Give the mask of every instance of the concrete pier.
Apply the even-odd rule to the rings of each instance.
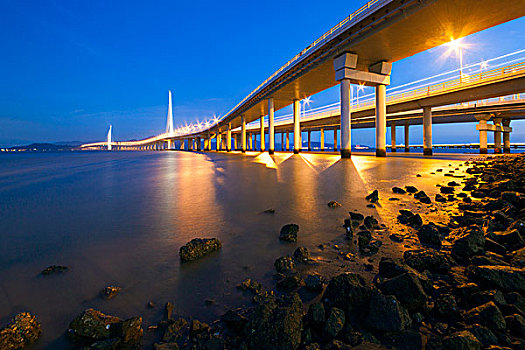
[[[482,114],[484,115],[480,115],[476,116],[476,118],[479,122],[479,123],[476,127],[476,128],[479,132],[480,142],[480,154],[486,154],[488,153],[487,148],[487,135],[488,125],[487,121],[489,120],[491,116],[487,114]]]
[[[285,150],[288,151],[290,150],[290,142],[289,133],[287,130],[286,135],[285,146]]]
[[[433,154],[432,147],[432,112],[430,107],[424,107],[423,110],[423,141],[424,149],[423,151],[424,155],[431,155]]]
[[[232,139],[231,128],[231,123],[228,123],[227,129],[226,146],[226,151],[229,152],[231,151],[231,143]]]
[[[322,127],[320,130],[320,150],[323,151],[324,151],[325,145],[324,130]]]
[[[263,152],[265,151],[265,135],[264,120],[264,116],[261,116],[260,119],[260,151]]]
[[[295,155],[296,154],[300,153],[301,149],[301,139],[300,118],[300,101],[298,100],[294,100],[293,103],[293,109],[294,131],[294,147],[293,151]]]
[[[334,151],[337,152],[338,146],[338,138],[337,127],[333,129],[334,137],[334,143],[333,148],[334,146]]]
[[[351,158],[351,84],[350,79],[341,79],[340,82],[340,96],[341,104],[340,108],[341,118],[340,126],[341,130],[341,158]],[[333,150],[337,151],[337,146],[334,141],[335,146]]]
[[[386,157],[386,85],[378,84],[376,87],[376,157]]]
[[[274,115],[274,103],[273,98],[269,98],[268,101],[268,116],[269,124],[268,128],[269,142],[269,154],[274,154],[275,148],[275,136]]]
[[[307,133],[308,149],[308,151],[311,151],[312,150],[311,143],[311,130],[308,130]]]
[[[503,131],[503,152],[506,153],[510,153],[510,132],[508,131]],[[502,124],[504,128],[505,129],[509,128],[510,124],[510,119],[504,119],[502,122]]]
[[[502,153],[501,134],[501,126],[502,118],[493,118],[494,130],[494,153],[498,154]]]
[[[246,122],[245,117],[243,114],[241,117],[241,150],[244,154],[246,151]]]
[[[392,121],[390,125],[391,133],[391,152],[396,152],[396,125],[395,121]]]
[[[219,127],[217,130],[217,136],[216,151],[221,151],[222,149],[222,137],[221,130]]]

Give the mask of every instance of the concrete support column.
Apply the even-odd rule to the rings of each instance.
[[[488,115],[482,115],[476,116],[476,119],[480,122],[477,126],[477,130],[479,130],[480,144],[480,154],[487,154],[487,134],[488,126],[487,122],[490,118],[491,116],[487,114]]]
[[[324,130],[322,127],[320,130],[320,150],[323,151],[324,151],[325,145],[325,139]]]
[[[231,123],[228,123],[227,131],[226,144],[226,148],[227,152],[230,152],[231,150]]]
[[[311,130],[309,130],[307,131],[308,147],[308,151],[311,151],[312,150],[311,143]]]
[[[253,138],[251,132],[249,135],[249,143],[248,147],[251,152],[253,149]]]
[[[501,130],[502,124],[501,126],[502,118],[493,118],[493,122],[495,130],[494,131],[494,153],[498,153],[496,154],[502,153],[501,137],[502,135]]]
[[[281,132],[281,151],[284,151],[285,149],[284,136],[284,132]]]
[[[238,139],[237,134],[234,134],[233,137],[233,145],[234,145],[232,149],[233,150],[238,150],[239,146],[238,148]]]
[[[386,85],[378,84],[376,87],[376,157],[386,157]]]
[[[242,115],[241,118],[241,149],[242,153],[245,153],[246,151],[246,123],[244,115]]]
[[[216,151],[221,151],[222,149],[222,137],[220,128],[218,128],[217,131],[216,147]]]
[[[390,126],[391,130],[391,152],[396,152],[396,123],[393,121],[392,121]]]
[[[423,148],[424,155],[431,155],[433,154],[432,147],[432,116],[431,107],[424,107],[423,110],[423,144],[424,150]]]
[[[263,152],[265,151],[265,137],[264,120],[264,116],[261,116],[260,119],[260,151]]]
[[[201,138],[199,137],[197,137],[197,151],[201,151]]]
[[[286,133],[285,150],[288,151],[290,150],[290,142],[289,133],[287,130]]]
[[[510,153],[510,132],[503,131],[503,152],[506,153]],[[503,126],[507,129],[510,125],[510,119],[506,119],[502,121]]]
[[[268,129],[269,139],[269,154],[274,154],[275,148],[275,136],[274,115],[274,103],[273,98],[269,98],[268,101],[268,113],[269,125]]]
[[[334,151],[337,152],[338,146],[338,137],[337,128],[338,127],[334,128],[333,133],[334,131]]]
[[[405,146],[404,150],[405,152],[409,152],[410,151],[409,146],[410,148],[409,141],[409,124],[407,123],[405,123],[404,128],[404,142]]]
[[[351,158],[351,84],[350,79],[341,79],[340,82],[340,109],[341,119],[340,123],[341,133],[341,158]],[[337,151],[337,145],[333,148]]]
[[[173,140],[169,139],[168,142],[168,149],[172,149],[173,147]]]
[[[294,151],[293,149],[294,154],[296,154],[300,153],[301,149],[301,139],[300,118],[300,101],[298,100],[294,100],[293,103],[293,109],[294,131]]]

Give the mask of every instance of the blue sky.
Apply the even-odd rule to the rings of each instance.
[[[115,140],[142,138],[164,131],[168,88],[173,90],[175,125],[211,116],[224,114],[279,67],[332,26],[362,5],[364,1],[331,1],[330,5],[317,1],[267,1],[263,3],[244,1],[156,1],[152,2],[122,1],[33,1],[0,0],[0,108],[0,142],[2,146],[34,142],[79,140],[90,141],[103,139],[110,122],[114,127]],[[471,46],[464,53],[465,64],[474,63],[523,48],[525,40],[525,20],[522,18],[465,38]],[[392,86],[457,68],[456,57],[439,58],[447,48],[439,47],[393,64]],[[475,142],[477,138],[473,125],[467,124],[454,128],[434,127],[435,143],[470,139]],[[337,88],[312,97],[314,107],[338,101]],[[363,144],[374,144],[373,130],[355,130],[352,141]],[[525,127],[516,122],[512,141],[525,141]],[[414,142],[418,141],[419,134],[414,127]]]

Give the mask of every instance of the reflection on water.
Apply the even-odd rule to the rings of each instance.
[[[209,322],[231,307],[249,303],[249,299],[236,291],[235,285],[250,276],[272,288],[273,262],[279,256],[292,253],[297,245],[282,243],[277,239],[281,225],[293,222],[300,226],[299,243],[315,251],[318,244],[342,235],[341,225],[349,209],[388,218],[398,209],[384,200],[378,209],[366,208],[365,196],[377,187],[383,199],[389,198],[391,187],[412,184],[432,195],[436,192],[434,176],[428,173],[444,164],[460,162],[449,160],[398,157],[386,159],[363,156],[344,161],[335,155],[277,153],[273,156],[252,152],[248,155],[217,153],[161,152],[84,153],[0,155],[0,298],[0,324],[5,324],[11,316],[20,311],[32,311],[43,324],[44,333],[36,348],[66,348],[68,343],[63,335],[70,321],[85,308],[92,307],[123,317],[143,315],[146,326],[161,319],[163,303],[173,301],[177,315],[197,317]],[[178,254],[179,247],[195,237],[217,237],[223,241],[223,250],[196,262],[181,265]],[[62,264],[72,267],[67,274],[45,278],[37,274],[50,264]],[[121,286],[123,292],[110,301],[99,299],[98,292],[109,283]],[[345,208],[331,210],[325,203],[337,199]],[[158,306],[151,310],[145,306],[151,300]],[[275,208],[275,214],[263,214],[267,208]],[[205,300],[211,298],[217,302],[206,307]],[[425,175],[416,179],[416,172]],[[153,336],[146,332],[146,341]]]

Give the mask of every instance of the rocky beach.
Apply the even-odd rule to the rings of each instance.
[[[474,159],[430,170],[436,191],[428,194],[409,183],[400,183],[388,189],[383,188],[369,192],[365,199],[367,204],[363,210],[346,208],[344,202],[332,201],[325,203],[326,210],[347,212],[345,219],[337,223],[341,234],[334,239],[307,246],[302,245],[303,227],[292,222],[285,224],[273,236],[289,254],[275,257],[274,265],[264,268],[274,276],[272,285],[259,283],[255,278],[239,279],[232,288],[239,296],[251,298],[251,305],[240,305],[227,311],[213,322],[203,322],[193,316],[176,314],[177,300],[165,300],[160,303],[143,300],[149,309],[163,309],[163,315],[154,322],[145,323],[141,315],[125,319],[88,307],[64,329],[71,347],[101,349],[352,349],[525,349],[525,170],[525,155],[514,155]],[[39,314],[19,313],[0,330],[0,349],[22,349],[35,342],[45,330],[38,322]],[[213,237],[202,236],[179,248],[182,263],[207,264],[206,255],[223,254],[224,243]],[[55,265],[43,269],[44,276],[76,273],[66,266]],[[106,299],[119,298],[120,287],[111,285],[101,290],[101,297]],[[370,215],[369,211],[387,204],[392,215]],[[278,209],[267,208],[260,214],[270,217],[278,214]],[[205,299],[202,303],[215,304],[215,299]],[[428,176],[423,172],[416,177]]]

